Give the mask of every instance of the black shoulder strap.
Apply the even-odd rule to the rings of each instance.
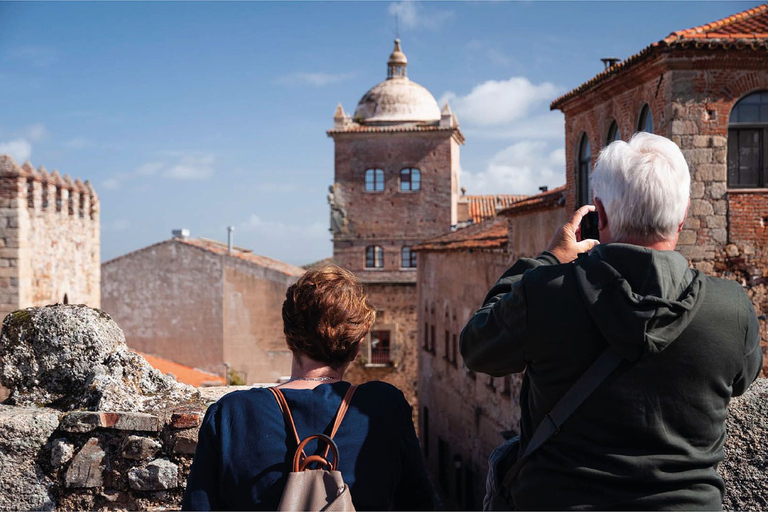
[[[504,478],[503,487],[509,487],[529,457],[553,435],[558,432],[564,422],[621,363],[622,357],[609,348],[604,351],[598,358],[564,395],[544,418],[535,431],[524,452],[510,469]]]

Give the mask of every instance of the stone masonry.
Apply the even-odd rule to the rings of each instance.
[[[61,177],[57,171],[49,173],[42,167],[36,170],[28,162],[19,167],[8,155],[0,155],[0,317],[21,307],[38,306],[54,303],[84,303],[97,308],[100,304],[100,261],[99,200],[90,183],[72,179],[68,176]]]

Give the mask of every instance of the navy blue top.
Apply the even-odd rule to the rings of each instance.
[[[229,393],[208,409],[199,433],[199,439],[182,504],[183,510],[276,510],[290,470],[296,446],[294,435],[288,435],[284,418],[274,397],[268,389],[254,389]],[[425,510],[433,508],[433,491],[425,470],[413,424],[411,408],[401,392],[391,385],[377,381],[360,385],[353,396],[350,406],[334,438],[340,453],[338,468],[349,488],[356,510]],[[290,407],[299,436],[303,438],[316,433],[329,434],[337,410],[350,384],[343,381],[318,386],[313,389],[281,389]],[[325,445],[319,446],[313,440],[305,451],[308,455],[324,451]]]

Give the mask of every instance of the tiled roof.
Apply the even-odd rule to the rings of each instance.
[[[140,355],[154,368],[164,374],[172,375],[179,382],[193,386],[198,387],[204,384],[215,385],[223,385],[227,383],[223,377],[177,363],[158,357],[140,352],[134,351]]]
[[[469,208],[469,218],[476,224],[488,219],[496,216],[498,211],[508,207],[513,203],[528,196],[523,195],[468,195],[464,197],[468,200]]]
[[[514,202],[511,206],[497,213],[498,216],[508,217],[530,212],[561,207],[564,207],[564,198],[565,184],[552,190],[535,195],[527,197],[521,200]]]
[[[597,85],[608,78],[633,66],[650,55],[658,51],[675,48],[692,49],[730,49],[741,50],[746,48],[768,50],[768,3],[763,5],[735,14],[714,22],[688,29],[674,32],[665,38],[648,46],[636,54],[610,67],[583,84],[553,101],[550,106],[551,110],[559,109],[565,102],[577,95]]]
[[[507,225],[505,219],[494,217],[488,220],[442,235],[432,238],[415,247],[415,251],[438,251],[479,250],[496,250],[506,248],[508,241]]]
[[[234,247],[232,253],[229,253],[227,244],[225,243],[203,238],[178,238],[173,240],[189,245],[200,248],[212,253],[236,258],[274,270],[290,276],[300,276],[304,274],[305,270],[297,266],[263,256],[255,254],[250,250]]]
[[[457,127],[442,127],[435,125],[420,125],[416,124],[412,125],[404,124],[399,125],[379,126],[353,125],[345,128],[331,129],[325,132],[329,136],[346,133],[384,133],[407,132],[430,132],[453,131],[459,143],[464,144],[465,138],[461,132]]]

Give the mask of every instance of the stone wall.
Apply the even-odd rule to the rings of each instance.
[[[458,351],[458,337],[462,328],[482,302],[489,289],[507,268],[510,262],[508,253],[474,251],[420,252],[419,285],[419,414],[420,437],[426,464],[434,483],[442,489],[448,505],[463,509],[479,509],[482,503],[488,454],[503,441],[502,432],[516,430],[519,422],[519,376],[495,379],[483,374],[477,375],[467,370]]]
[[[73,180],[68,176],[61,177],[57,171],[49,173],[42,167],[35,169],[28,163],[18,166],[10,157],[3,155],[0,159],[0,317],[20,307],[35,306],[66,302],[87,304],[98,308],[100,304],[100,253],[99,202],[94,190],[88,182]]]
[[[184,244],[167,241],[108,261],[102,265],[102,308],[124,329],[129,347],[218,375],[224,373],[223,304],[222,291],[223,269],[221,257]]]

